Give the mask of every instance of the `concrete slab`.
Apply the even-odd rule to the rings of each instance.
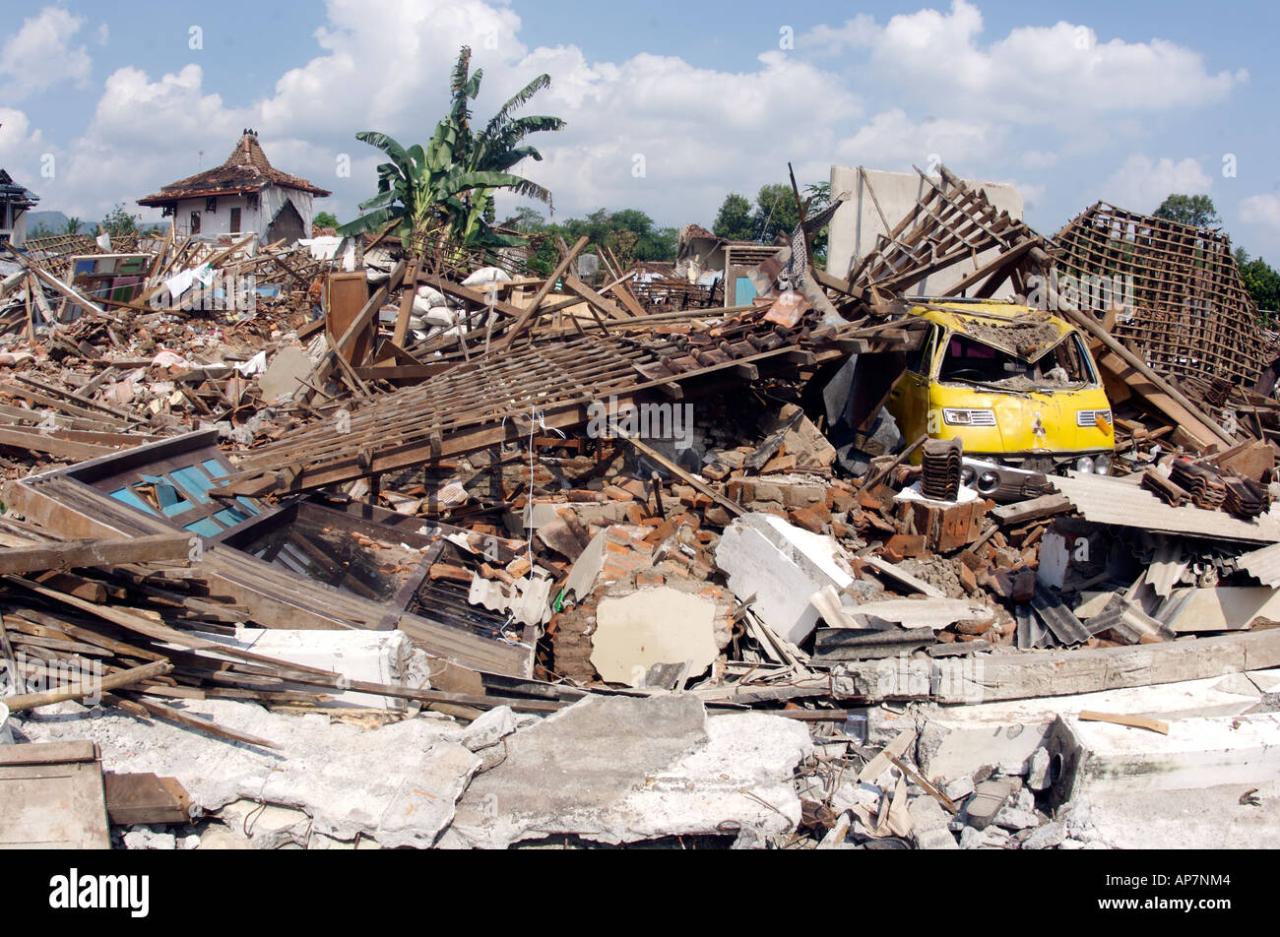
[[[21,730],[31,740],[87,739],[98,743],[106,770],[148,772],[175,777],[189,792],[193,804],[209,812],[243,799],[299,809],[312,817],[315,831],[349,842],[359,834],[371,835],[385,846],[430,846],[453,818],[454,805],[482,760],[460,743],[467,730],[452,721],[422,716],[374,729],[364,729],[316,715],[276,714],[250,703],[207,700],[183,704],[185,713],[276,743],[278,752],[230,743],[157,720],[147,724],[113,710],[87,710],[75,704],[60,704],[22,721]]]
[[[918,712],[922,727],[916,753],[924,776],[945,781],[971,774],[982,767],[1022,763],[1029,766],[1029,759],[1045,742],[1057,716],[1088,710],[1146,715],[1165,720],[1198,716],[1231,716],[1246,713],[1260,702],[1262,694],[1256,687],[1256,680],[1269,684],[1280,679],[1280,670],[1269,670],[1240,675],[1256,678],[1247,683],[1229,682],[1223,677],[1067,696],[964,705],[922,707]]]
[[[804,530],[773,515],[748,514],[738,518],[726,529],[716,550],[716,563],[728,576],[728,586],[740,600],[755,596],[754,609],[771,629],[792,643],[800,643],[814,630],[820,614],[809,600],[827,585],[841,591],[853,582],[847,555],[833,538]]]
[[[731,824],[770,835],[792,831],[800,820],[800,804],[791,778],[797,765],[813,749],[807,728],[793,720],[753,713],[708,717],[698,698],[682,694],[649,698],[590,697],[506,739],[507,759],[475,779],[459,804],[455,821],[441,845],[503,848],[520,841],[567,833],[606,843],[634,842],[669,835],[718,834]]]
[[[259,385],[264,402],[273,403],[284,397],[292,394],[299,388],[310,373],[313,363],[305,350],[296,346],[286,346],[277,352],[266,371],[259,377]]]
[[[1074,716],[1065,716],[1055,725],[1049,747],[1051,755],[1074,748],[1065,759],[1065,767],[1055,773],[1055,789],[1065,785],[1062,800],[1081,794],[1089,796],[1112,792],[1162,791],[1192,789],[1222,785],[1238,785],[1242,789],[1271,783],[1280,777],[1280,713],[1259,713],[1249,715],[1169,720],[1168,735],[1104,722],[1082,721]]]

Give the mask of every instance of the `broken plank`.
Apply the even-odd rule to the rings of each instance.
[[[189,794],[176,778],[158,776],[153,773],[126,773],[104,772],[104,782],[108,814],[111,824],[119,826],[162,824],[189,824],[191,802]]]
[[[873,570],[892,579],[897,583],[919,593],[935,598],[948,598],[945,594],[938,588],[916,577],[897,566],[873,555],[864,555],[856,558],[868,566]]]
[[[1077,718],[1082,721],[1092,721],[1105,722],[1118,725],[1145,729],[1165,735],[1169,735],[1169,728],[1168,723],[1156,719],[1138,715],[1113,714],[1087,710],[1079,712]]]
[[[1047,494],[1030,500],[1001,506],[992,509],[989,513],[1004,526],[1010,527],[1052,516],[1070,509],[1072,502],[1063,494]]]
[[[194,539],[192,535],[175,533],[147,535],[130,539],[108,540],[80,540],[36,545],[28,547],[0,550],[0,574],[19,574],[35,571],[111,566],[136,563],[164,562],[187,566]]]
[[[49,454],[61,458],[82,461],[96,458],[116,451],[108,447],[68,440],[38,432],[28,432],[8,427],[0,427],[0,445],[10,446]]]

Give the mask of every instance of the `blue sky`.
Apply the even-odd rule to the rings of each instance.
[[[904,170],[939,159],[963,176],[1014,182],[1025,192],[1028,221],[1047,234],[1098,198],[1148,212],[1171,190],[1211,194],[1235,242],[1280,263],[1280,131],[1274,118],[1280,9],[1271,3],[1099,2],[1033,4],[975,0],[919,0],[897,3],[656,2],[618,6],[556,0],[223,0],[219,3],[8,0],[0,42],[0,165],[42,197],[42,207],[90,218],[225,158],[243,127],[255,127],[275,165],[335,191],[327,206],[345,219],[372,190],[377,153],[352,139],[356,130],[380,128],[406,141],[424,140],[440,111],[457,46],[469,42],[487,75],[477,110],[484,117],[510,92],[543,70],[554,80],[532,109],[566,117],[569,129],[538,141],[546,158],[522,170],[553,189],[558,214],[579,214],[601,207],[640,207],[662,224],[710,223],[723,194],[784,180],[789,159],[805,182],[825,177],[832,163]]]

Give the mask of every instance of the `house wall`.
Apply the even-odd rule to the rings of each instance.
[[[725,255],[723,246],[718,239],[693,238],[681,247],[681,253],[676,264],[675,271],[677,275],[686,277],[690,283],[697,283],[702,275],[709,271],[723,272],[725,264]]]
[[[846,192],[849,198],[839,207],[830,224],[826,272],[842,278],[847,276],[862,257],[875,248],[879,237],[888,233],[881,219],[881,211],[890,226],[896,225],[917,203],[927,190],[927,185],[917,173],[890,172],[833,165],[831,172],[831,191],[833,198]],[[963,180],[968,185],[982,191],[997,209],[1005,211],[1016,220],[1022,220],[1024,207],[1022,194],[1013,185]],[[927,295],[936,289],[945,289],[962,278],[964,273],[977,269],[995,257],[994,252],[988,251],[922,282],[914,291]]]
[[[0,240],[5,240],[16,246],[21,246],[25,243],[27,226],[26,210],[22,209],[15,209],[11,203],[3,201],[0,205],[0,236],[4,236]],[[16,218],[12,217],[16,212]]]
[[[313,197],[310,193],[272,186],[260,192],[256,208],[251,208],[247,196],[218,197],[214,213],[205,211],[207,200],[203,198],[181,200],[177,205],[176,228],[179,235],[191,235],[190,218],[193,210],[201,213],[200,237],[213,237],[231,234],[231,210],[240,207],[242,215],[239,234],[246,235],[253,233],[263,238],[271,222],[288,201],[292,203],[303,219],[307,236],[311,233],[314,214]]]
[[[190,219],[192,212],[199,212],[201,217],[200,237],[214,237],[231,233],[231,212],[233,208],[241,208],[240,234],[259,233],[266,227],[260,222],[261,208],[251,208],[247,197],[217,197],[215,212],[205,211],[207,200],[203,198],[183,200],[177,203],[176,218],[176,230],[181,235],[192,235]]]
[[[314,213],[314,199],[311,194],[297,190],[272,186],[261,193],[261,202],[263,215],[261,233],[265,235],[266,230],[284,206],[285,200],[291,201],[303,220],[305,237],[312,237]]]

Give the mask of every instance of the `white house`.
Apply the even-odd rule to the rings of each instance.
[[[36,204],[38,197],[20,185],[15,183],[5,170],[0,169],[0,244],[11,243],[16,246],[24,245],[26,230],[26,211]]]
[[[303,179],[283,172],[271,166],[253,130],[246,130],[228,159],[220,166],[167,185],[158,192],[137,201],[139,205],[162,208],[165,217],[172,217],[175,235],[212,238],[221,235],[256,234],[262,243],[272,243],[283,239],[289,243],[311,235],[314,213],[313,200],[332,194]]]

